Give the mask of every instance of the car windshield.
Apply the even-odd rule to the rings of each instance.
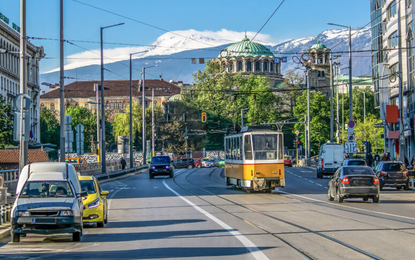
[[[216,159],[210,159],[207,161],[212,162],[216,162]]]
[[[365,161],[359,160],[354,160],[352,161],[348,161],[347,165],[353,165],[360,166],[364,166],[366,165]]]
[[[203,157],[202,162],[205,162],[209,160],[208,158],[204,158]]]
[[[96,190],[95,185],[93,180],[82,180],[84,181],[80,181],[81,189],[82,191],[86,191],[89,193],[87,194],[92,194],[96,193]]]
[[[284,159],[286,160],[290,160],[292,158],[288,156],[285,156]]]
[[[162,157],[153,157],[151,163],[154,164],[170,163],[170,157],[164,156]]]
[[[255,153],[255,159],[258,160],[272,160],[277,159],[277,135],[275,134],[269,134],[265,135],[253,135],[253,141],[254,145],[253,145]]]
[[[373,170],[368,167],[344,167],[343,170],[343,174],[344,176],[353,175],[374,175]]]
[[[383,170],[388,171],[404,171],[406,169],[404,164],[400,163],[386,163],[385,165],[384,163]]]
[[[73,193],[67,181],[28,181],[25,185],[21,194],[20,198],[39,197],[73,197]]]

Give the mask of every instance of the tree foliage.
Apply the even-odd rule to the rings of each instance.
[[[69,106],[66,110],[66,115],[70,115],[72,118],[72,129],[76,136],[76,126],[81,123],[84,127],[84,148],[85,152],[91,149],[91,143],[96,143],[97,135],[96,130],[97,128],[96,115],[91,112],[91,111],[84,107],[76,106]],[[77,138],[74,136],[74,142]]]
[[[47,108],[43,108],[40,113],[40,139],[42,143],[49,143],[57,145],[57,147],[60,147],[60,124],[58,120],[52,111]]]
[[[5,100],[1,94],[0,97],[0,149],[2,149],[6,146],[12,145],[14,144],[13,137],[13,116],[11,108],[11,104],[6,104]]]

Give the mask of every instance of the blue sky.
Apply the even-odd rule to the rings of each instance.
[[[199,31],[219,31],[223,29],[238,32],[250,31],[254,32],[258,31],[282,1],[256,0],[223,1],[215,0],[204,1],[190,0],[160,0],[156,1],[132,0],[64,0],[64,21],[65,39],[90,41],[99,42],[101,27],[123,22],[126,24],[105,30],[104,41],[108,42],[138,45],[149,45],[156,41],[165,31],[84,5],[78,2],[86,3],[90,5],[170,31],[185,30],[193,29]],[[361,27],[370,22],[369,1],[355,0],[286,0],[260,33],[267,35],[274,42],[316,35],[327,29],[335,29],[335,27],[327,26],[327,22],[349,25],[353,27]],[[59,0],[27,0],[27,36],[55,39],[59,39]],[[51,40],[31,40],[36,45],[43,45],[48,58],[41,61],[41,73],[59,67],[59,41]],[[10,19],[10,27],[13,22],[20,26],[20,0],[0,0],[0,12]],[[99,48],[99,43],[83,43],[77,42],[77,46],[65,45],[65,56]],[[125,47],[127,45],[115,44],[106,44],[105,48]]]

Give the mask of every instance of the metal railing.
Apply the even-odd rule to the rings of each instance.
[[[0,170],[0,174],[3,176],[4,184],[5,184],[17,181],[19,176],[19,171],[18,169],[15,169],[11,170]]]

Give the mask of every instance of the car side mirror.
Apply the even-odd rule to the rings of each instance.
[[[107,191],[102,191],[101,194],[101,196],[105,196],[109,194],[109,192]]]
[[[84,197],[88,196],[88,192],[87,191],[83,191],[77,195],[79,196],[77,197]]]

